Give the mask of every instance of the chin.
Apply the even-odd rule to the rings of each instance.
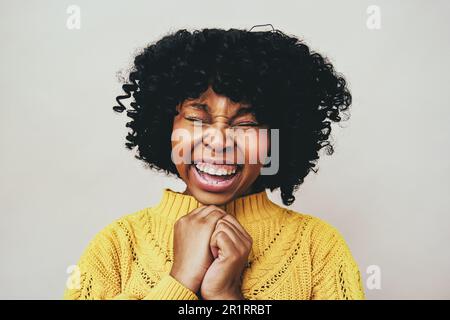
[[[190,190],[191,194],[201,203],[205,205],[214,205],[219,206],[224,205],[234,199],[234,194],[224,194],[208,192],[200,190]]]

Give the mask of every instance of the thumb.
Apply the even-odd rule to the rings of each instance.
[[[218,256],[218,250],[220,250],[216,247],[212,246],[210,247],[211,251],[212,254],[214,259],[216,259]]]
[[[221,230],[217,231],[219,232],[214,232],[211,238],[210,245],[211,251],[216,254],[215,258],[219,257],[219,250],[220,252],[222,257],[225,258],[231,255],[236,249],[234,245],[232,240],[225,231]]]
[[[217,242],[216,236],[217,232],[214,232],[211,237],[210,242],[210,249],[214,259],[216,259],[218,256],[218,252],[219,248]]]

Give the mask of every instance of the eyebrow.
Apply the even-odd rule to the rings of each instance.
[[[253,113],[255,112],[255,108],[253,106],[249,105],[245,105],[238,110],[235,116],[248,113]],[[195,102],[189,105],[192,106],[192,107],[201,109],[207,112],[210,110],[208,104]]]
[[[205,111],[209,111],[209,106],[207,104],[201,103],[197,103],[193,102],[195,103],[190,104],[190,106],[201,109]]]

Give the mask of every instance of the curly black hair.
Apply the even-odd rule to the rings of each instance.
[[[308,173],[316,167],[320,149],[324,148],[330,156],[334,151],[329,139],[331,131],[331,121],[338,122],[348,119],[348,109],[351,103],[351,95],[345,79],[334,68],[327,58],[313,51],[301,40],[293,36],[289,36],[276,29],[272,31],[250,31],[232,28],[228,30],[207,28],[191,32],[183,29],[167,35],[146,47],[135,56],[133,66],[128,70],[126,83],[121,86],[126,94],[115,97],[119,105],[112,108],[117,112],[127,111],[127,116],[133,119],[125,124],[131,129],[127,134],[125,146],[130,150],[137,146],[136,158],[143,161],[151,169],[179,176],[171,157],[171,132],[177,105],[189,98],[198,98],[210,85],[216,93],[226,96],[236,103],[248,103],[255,108],[257,120],[279,130],[280,145],[279,156],[279,172],[274,175],[260,175],[254,183],[255,187],[273,190],[280,188],[283,203],[290,206],[295,200],[294,193],[303,182]],[[132,97],[128,110],[121,101]]]

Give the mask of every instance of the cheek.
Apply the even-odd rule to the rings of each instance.
[[[238,149],[245,154],[245,163],[255,165],[261,166],[263,164],[266,157],[269,156],[270,150],[270,139],[268,139],[267,134],[256,134],[258,135],[247,136],[247,139],[244,144],[243,139],[241,139],[238,144]]]
[[[185,175],[186,167],[187,167],[192,163],[191,158],[192,135],[188,129],[178,125],[175,121],[171,137],[171,147],[172,145],[171,154],[171,158],[178,170],[180,175]]]

